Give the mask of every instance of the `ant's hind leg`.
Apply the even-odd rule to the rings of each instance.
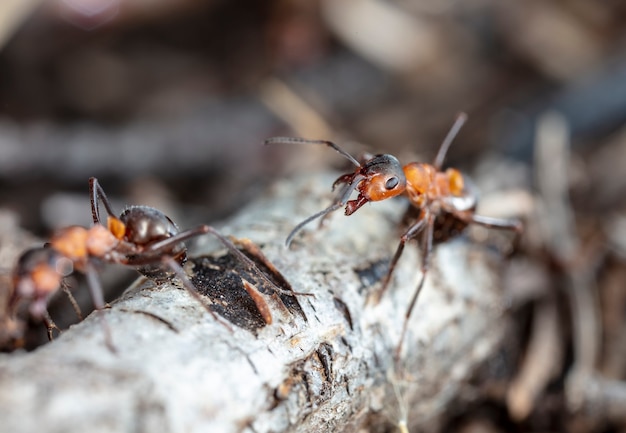
[[[493,229],[506,230],[514,232],[514,236],[512,244],[514,250],[521,239],[521,235],[523,231],[523,225],[521,221],[517,219],[505,219],[489,217],[473,214],[469,215],[460,213],[457,216],[461,219],[469,224],[474,224]]]
[[[469,222],[489,228],[507,230],[513,231],[517,233],[521,233],[523,228],[521,221],[516,219],[504,219],[488,217],[474,214],[469,218]]]

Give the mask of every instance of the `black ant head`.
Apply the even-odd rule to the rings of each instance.
[[[136,245],[145,246],[165,239],[173,236],[179,233],[179,229],[173,221],[162,212],[154,208],[145,206],[133,206],[124,210],[119,219],[125,225],[124,240]]]
[[[361,166],[351,177],[351,179],[345,179],[345,183],[350,183],[359,182],[355,186],[359,193],[358,199],[346,202],[345,215],[350,215],[355,212],[366,203],[372,201],[381,201],[402,194],[406,189],[406,179],[401,165],[397,158],[392,155],[386,154],[374,156]],[[339,178],[337,182],[343,182],[342,178]]]
[[[119,219],[124,227],[124,233],[123,240],[135,246],[138,251],[135,255],[129,255],[128,264],[134,266],[138,272],[153,280],[158,281],[169,279],[170,275],[159,262],[160,257],[166,255],[174,259],[178,264],[183,265],[187,259],[185,242],[175,243],[165,249],[156,247],[156,245],[167,239],[179,234],[179,229],[171,219],[162,212],[154,208],[146,206],[131,206],[123,211]]]
[[[345,214],[350,215],[355,212],[367,202],[384,200],[402,194],[406,189],[406,178],[399,162],[394,156],[386,154],[374,156],[362,163],[333,142],[325,140],[309,140],[300,138],[274,137],[265,141],[265,145],[280,143],[297,143],[320,144],[328,146],[350,161],[356,168],[355,172],[342,175],[333,183],[333,189],[340,184],[345,184],[336,202],[327,208],[311,216],[296,226],[288,236],[286,243],[288,247],[295,234],[310,222],[340,208],[345,205]],[[349,200],[350,196],[357,189],[359,193],[357,200]]]
[[[13,312],[21,299],[33,300],[30,307],[31,314],[38,319],[44,315],[48,296],[60,287],[62,278],[72,272],[73,267],[71,261],[52,248],[46,247],[28,249],[19,259],[13,271],[13,284],[14,290],[9,302],[9,310]]]
[[[148,247],[158,242],[174,236],[179,233],[179,229],[175,223],[166,215],[157,209],[146,206],[131,206],[123,211],[119,219],[124,224],[124,240],[139,247]],[[174,256],[185,252],[185,246],[182,242],[174,245],[169,253]]]

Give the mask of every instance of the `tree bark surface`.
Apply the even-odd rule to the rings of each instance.
[[[142,277],[104,312],[116,352],[110,351],[104,343],[105,332],[96,313],[68,329],[56,340],[30,353],[16,352],[0,356],[0,432],[42,432],[262,432],[381,431],[406,422],[410,428],[428,426],[441,414],[460,389],[465,379],[493,353],[506,333],[507,323],[499,275],[502,260],[484,247],[459,239],[436,246],[427,281],[411,320],[399,368],[393,361],[406,307],[419,279],[420,257],[413,244],[405,249],[389,289],[378,304],[372,302],[399,238],[398,224],[407,203],[400,201],[367,205],[349,218],[336,211],[319,230],[314,222],[296,237],[290,250],[283,245],[288,232],[302,219],[326,206],[332,199],[329,189],[333,176],[309,175],[280,182],[218,229],[223,233],[253,240],[298,292],[315,296],[296,295],[297,303],[282,302],[286,296],[259,289],[270,307],[272,325],[259,324],[258,317],[243,325],[234,320],[229,329],[218,322],[176,283],[155,284]],[[187,266],[190,274],[202,274],[204,266],[224,275],[234,275],[212,255],[225,253],[219,244],[207,236],[195,242],[193,256],[200,257]],[[215,299],[214,310],[223,318],[236,319],[236,306]],[[252,300],[242,289],[239,279],[233,278],[233,289],[241,293],[242,304]],[[201,291],[224,290],[208,276]],[[264,285],[261,277],[255,286]]]

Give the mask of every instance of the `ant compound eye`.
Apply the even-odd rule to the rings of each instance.
[[[397,186],[399,182],[398,177],[394,176],[387,180],[385,184],[385,188],[388,190],[390,190],[396,187]]]

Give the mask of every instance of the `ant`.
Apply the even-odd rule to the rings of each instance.
[[[327,208],[309,217],[297,225],[287,237],[285,244],[289,247],[295,235],[307,224],[345,206],[345,215],[351,215],[368,202],[382,201],[400,195],[407,196],[411,205],[404,216],[411,221],[407,230],[403,233],[377,297],[379,299],[386,292],[393,272],[407,242],[420,236],[422,256],[421,277],[406,310],[402,332],[395,356],[399,358],[410,317],[424,283],[429,266],[434,243],[443,242],[459,234],[471,223],[490,228],[508,230],[520,233],[522,228],[520,220],[498,219],[475,214],[478,196],[473,183],[458,170],[453,168],[442,171],[443,162],[450,145],[467,118],[466,113],[460,113],[457,117],[452,127],[442,143],[432,164],[413,162],[403,166],[394,155],[381,154],[370,157],[362,163],[331,141],[283,137],[276,137],[265,140],[265,144],[290,143],[323,144],[335,150],[357,167],[354,172],[341,175],[332,185],[333,191],[338,185],[343,185],[336,200]],[[357,199],[349,200],[355,189],[358,193]]]
[[[158,283],[177,278],[188,292],[218,321],[231,331],[230,327],[219,320],[217,315],[205,303],[182,267],[187,259],[185,240],[209,233],[213,235],[248,268],[262,275],[252,260],[245,255],[229,240],[207,225],[201,225],[192,229],[180,231],[174,222],[159,210],[146,206],[129,206],[116,218],[111,205],[97,179],[89,178],[91,208],[94,225],[89,228],[72,226],[56,231],[45,246],[28,250],[19,258],[13,273],[13,292],[9,299],[8,311],[14,315],[21,300],[29,301],[29,313],[35,320],[43,320],[48,330],[49,340],[55,327],[47,312],[48,299],[62,286],[63,278],[75,270],[85,274],[95,309],[101,312],[106,306],[95,266],[100,262],[126,265],[132,267],[148,278]],[[102,315],[107,347],[114,351],[109,331]],[[100,203],[104,206],[107,215],[105,225],[100,213]],[[251,295],[258,306],[261,301],[254,291]],[[15,327],[19,322],[15,319],[6,321]]]

